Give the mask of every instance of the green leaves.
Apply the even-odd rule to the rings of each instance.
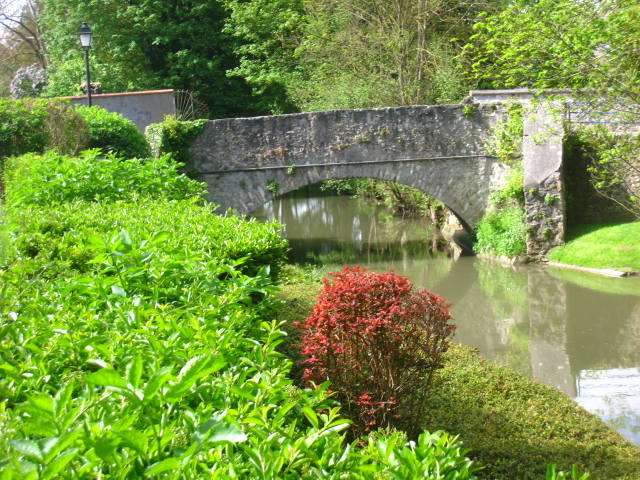
[[[109,368],[104,368],[100,370],[87,376],[86,379],[88,383],[99,386],[120,388],[122,389],[127,388],[127,384],[125,380],[114,370]]]
[[[174,457],[170,457],[155,463],[149,466],[145,471],[145,475],[151,477],[159,475],[159,474],[178,469],[181,463],[179,458]]]
[[[165,396],[168,401],[177,401],[200,379],[223,368],[227,364],[223,358],[213,358],[210,356],[200,355],[192,358],[182,367],[175,382],[170,385]]]

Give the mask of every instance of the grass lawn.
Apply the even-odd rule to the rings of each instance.
[[[555,389],[532,381],[507,368],[498,366],[484,360],[472,348],[456,345],[448,353],[445,368],[439,372],[433,387],[423,427],[431,431],[442,429],[460,436],[466,448],[470,448],[469,456],[484,467],[479,476],[483,479],[544,479],[546,464],[554,463],[567,471],[573,464],[591,473],[591,480],[640,479],[640,448],[629,443],[595,416],[585,411],[569,398]],[[318,271],[303,271],[289,267],[285,275],[290,281],[279,294],[285,305],[277,312],[277,319],[285,322],[291,334],[291,342],[282,348],[295,361],[297,354],[295,347],[296,334],[291,322],[304,320],[311,308],[319,290]]]
[[[564,263],[594,268],[610,268],[640,271],[640,221],[629,223],[610,225],[589,225],[578,228],[571,232],[571,239],[564,245],[556,248],[551,251],[549,256],[552,260]]]

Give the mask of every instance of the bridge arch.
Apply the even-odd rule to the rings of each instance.
[[[230,207],[241,213],[249,213],[275,197],[325,180],[358,177],[393,181],[413,187],[438,199],[458,215],[466,226],[473,228],[486,210],[491,192],[504,184],[508,171],[507,167],[485,153],[485,145],[495,121],[504,117],[504,110],[494,105],[479,106],[469,113],[460,105],[399,107],[365,110],[344,110],[275,116],[213,120],[207,123],[202,133],[190,147],[191,170],[208,184],[209,199],[225,209]]]

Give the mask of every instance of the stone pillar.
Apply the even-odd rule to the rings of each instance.
[[[564,103],[547,100],[536,104],[525,105],[524,132],[522,149],[524,169],[525,206],[527,230],[527,255],[535,259],[544,257],[552,247],[564,244],[565,226],[565,208],[562,173],[564,131],[563,126],[563,117]]]

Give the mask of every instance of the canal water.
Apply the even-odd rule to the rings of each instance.
[[[428,288],[446,298],[452,305],[452,314],[457,328],[455,340],[476,347],[484,357],[497,363],[507,365],[523,374],[555,387],[570,396],[585,409],[599,416],[628,439],[640,445],[640,279],[614,279],[578,272],[534,266],[507,267],[473,257],[454,258],[436,229],[425,220],[399,219],[385,209],[351,197],[302,192],[296,195],[278,199],[254,213],[257,218],[277,220],[283,224],[292,249],[292,260],[334,266],[338,269],[345,264],[358,264],[377,271],[391,270],[410,278],[416,286]]]

